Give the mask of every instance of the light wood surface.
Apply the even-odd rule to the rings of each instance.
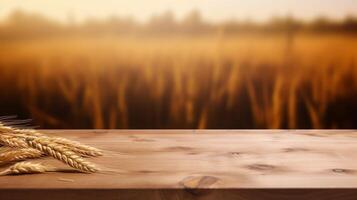
[[[105,156],[90,160],[102,167],[102,173],[86,174],[72,172],[0,177],[0,199],[23,199],[24,195],[30,199],[35,196],[39,199],[143,199],[263,199],[357,199],[357,131],[349,130],[303,130],[299,131],[291,130],[251,130],[247,131],[223,130],[196,131],[192,130],[42,130],[47,134],[61,136],[103,149]],[[61,163],[50,159],[43,159],[42,162],[65,168]]]

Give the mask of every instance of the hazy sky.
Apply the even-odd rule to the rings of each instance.
[[[263,21],[269,19],[274,16],[286,16],[288,13],[296,17],[308,20],[315,17],[322,15],[340,19],[350,14],[357,14],[357,0],[264,0],[0,0],[0,18],[3,18],[15,9],[21,9],[35,12],[39,12],[55,19],[66,20],[69,15],[73,15],[78,21],[90,17],[98,17],[102,18],[112,15],[126,16],[130,15],[140,20],[147,20],[149,16],[160,13],[167,10],[172,10],[179,19],[188,12],[195,9],[199,10],[206,19],[216,21],[233,18],[240,19],[250,19],[258,21]]]

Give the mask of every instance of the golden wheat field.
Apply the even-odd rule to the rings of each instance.
[[[298,34],[291,38],[277,34],[268,35],[254,34],[230,35],[218,34],[197,37],[193,36],[133,37],[128,36],[122,37],[111,36],[95,37],[77,36],[26,40],[0,41],[0,67],[1,115],[8,115],[20,113],[20,117],[31,118],[42,128],[274,128],[356,128],[357,72],[357,37],[346,34]]]

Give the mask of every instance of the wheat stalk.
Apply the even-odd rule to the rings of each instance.
[[[0,164],[8,163],[11,162],[24,160],[28,159],[32,159],[41,157],[43,154],[43,153],[35,149],[31,148],[24,148],[20,149],[10,149],[0,154]]]
[[[9,175],[30,174],[37,173],[41,173],[55,171],[55,169],[48,166],[43,165],[43,164],[27,162],[19,162],[21,163],[17,163],[11,166],[7,169],[1,172],[0,171],[0,176]]]
[[[59,160],[68,165],[83,172],[91,173],[96,172],[99,170],[95,165],[85,160],[79,156],[74,152],[70,150],[63,145],[51,142],[47,137],[39,137],[35,139],[27,139],[27,144],[31,147],[36,149],[49,155],[58,160]]]

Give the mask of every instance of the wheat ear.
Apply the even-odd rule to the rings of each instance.
[[[16,137],[17,133],[18,135],[20,131],[21,130],[6,126],[0,122],[0,145],[6,146],[9,147],[16,147],[25,148],[28,146],[26,142],[22,138],[18,137]],[[28,131],[25,132],[28,133]]]
[[[25,148],[29,146],[28,145],[24,139],[19,138],[9,135],[0,134],[0,144],[4,146],[11,147]]]
[[[42,173],[46,172],[55,171],[53,168],[46,166],[42,164],[37,163],[25,162],[19,162],[21,163],[17,163],[11,166],[7,169],[1,172],[0,171],[0,176],[9,175],[30,174],[37,173]]]
[[[43,134],[31,129],[19,129],[8,126],[5,125],[0,122],[0,135],[5,135],[19,137],[39,137],[44,136]]]
[[[68,165],[83,172],[92,173],[97,172],[99,169],[93,164],[85,160],[79,156],[74,152],[70,150],[63,145],[51,142],[47,137],[39,137],[35,139],[26,139],[27,143],[29,146],[38,150],[53,157],[58,160],[59,160]]]
[[[35,149],[31,148],[23,148],[21,149],[11,149],[4,152],[0,154],[0,164],[12,162],[16,161],[20,161],[28,159],[32,159],[41,157],[43,154],[43,153]]]
[[[68,149],[81,155],[86,156],[90,156],[95,157],[103,155],[101,151],[99,149],[85,145],[82,144],[78,142],[69,140],[64,138],[57,137],[39,136],[34,136],[18,134],[16,135],[8,135],[4,137],[8,140],[6,140],[6,145],[13,147],[26,147],[27,144],[23,144],[23,140],[29,139],[35,139],[39,137],[44,138],[54,143],[56,143],[64,146]]]
[[[0,153],[3,153],[8,151],[8,150],[12,149],[12,148],[4,146],[1,146],[0,144]]]
[[[101,151],[101,150],[98,149],[93,147],[82,144],[78,142],[69,140],[64,138],[56,137],[49,137],[48,139],[53,142],[60,144],[64,146],[70,150],[74,152],[78,153],[82,155],[88,156],[92,156],[94,157],[103,155]]]
[[[69,140],[64,138],[56,137],[50,137],[43,135],[36,135],[38,136],[31,135],[21,134],[18,134],[14,135],[6,135],[3,137],[7,139],[5,144],[5,145],[13,147],[26,147],[27,144],[24,144],[23,141],[27,139],[35,139],[41,137],[41,138],[45,138],[50,141],[54,143],[60,144],[72,151],[80,154],[86,156],[90,156],[94,157],[101,156],[102,154],[101,150],[100,150],[96,148],[85,145],[78,142]],[[1,141],[1,136],[0,139]]]
[[[3,135],[7,135],[6,137],[7,141],[2,143],[6,146],[10,146],[9,145],[11,141],[11,147],[17,147],[17,145],[21,145],[21,147],[24,147],[21,141],[18,141],[21,139],[15,139],[18,138],[29,138],[46,137],[53,142],[64,145],[65,146],[69,149],[82,155],[89,156],[93,156],[93,157],[102,155],[102,153],[99,149],[73,141],[64,138],[56,137],[51,137],[45,136],[45,135],[34,130],[26,129],[17,129],[3,125],[0,121],[0,134],[3,133]],[[12,136],[14,137],[13,141],[11,137]],[[1,140],[0,144],[2,144]]]
[[[6,126],[6,125],[0,122],[0,135],[11,135],[15,136],[19,135],[28,136],[38,137],[43,136],[43,134],[31,129],[22,129],[14,128],[10,126]]]
[[[11,131],[10,134],[22,136],[31,137],[40,137],[45,136],[45,135],[35,130],[29,129],[18,129],[10,128],[12,129],[12,133]]]

